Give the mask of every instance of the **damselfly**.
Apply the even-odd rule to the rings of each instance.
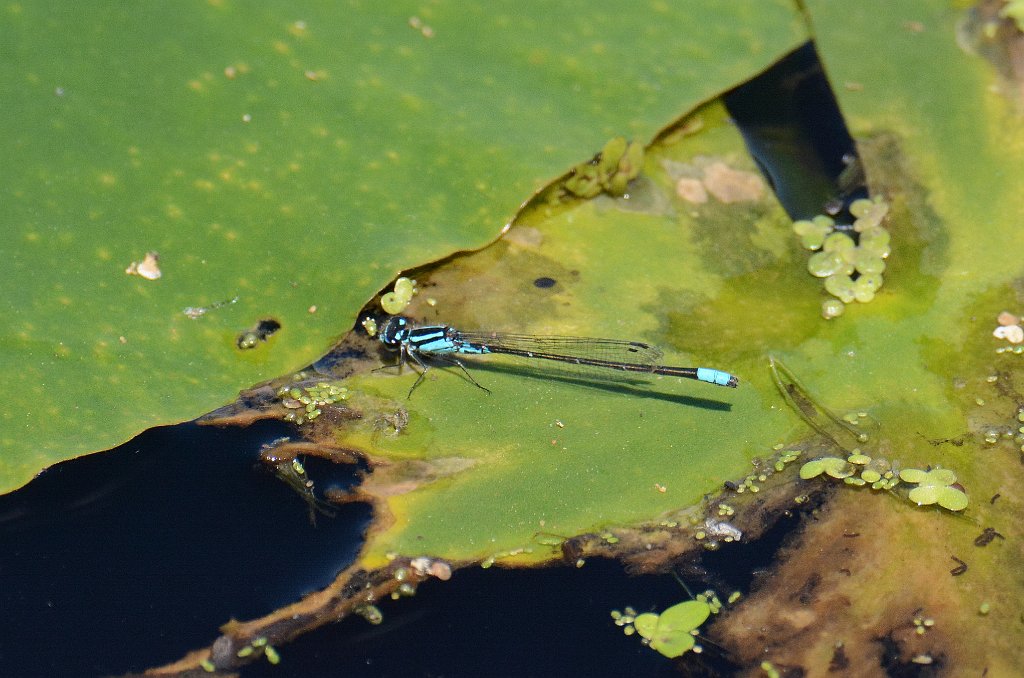
[[[446,325],[413,327],[407,318],[396,316],[389,319],[379,334],[380,341],[386,346],[400,351],[402,359],[409,357],[423,370],[409,392],[410,396],[423,379],[428,367],[423,358],[439,358],[459,366],[473,383],[484,390],[490,391],[478,383],[455,356],[499,354],[529,359],[549,360],[576,366],[599,368],[643,375],[676,376],[734,388],[738,385],[738,378],[721,370],[699,367],[680,367],[661,365],[662,352],[658,348],[642,342],[608,339],[559,336],[541,336],[492,332],[465,332]]]

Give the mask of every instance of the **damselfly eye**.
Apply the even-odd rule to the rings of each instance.
[[[400,316],[396,316],[389,319],[380,333],[379,337],[381,342],[392,347],[400,345],[403,337],[407,330],[408,320]]]

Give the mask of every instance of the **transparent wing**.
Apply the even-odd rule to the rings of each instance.
[[[605,361],[653,367],[658,365],[663,355],[661,349],[641,342],[610,339],[563,336],[540,336],[494,332],[459,332],[458,339],[474,346],[484,346],[496,353],[504,353],[526,357],[573,360],[578,359]]]

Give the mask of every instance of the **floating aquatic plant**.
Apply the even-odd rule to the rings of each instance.
[[[907,483],[918,485],[909,492],[909,499],[919,505],[927,505],[936,504],[951,511],[960,511],[966,508],[968,504],[968,498],[966,494],[957,483],[956,473],[948,469],[937,468],[929,471],[917,469],[905,469],[900,472],[900,479]]]
[[[808,480],[823,475],[842,480],[849,485],[870,487],[875,490],[892,490],[902,482],[917,485],[908,492],[908,499],[920,506],[937,504],[951,511],[962,511],[968,504],[967,494],[956,484],[956,474],[947,468],[928,471],[917,469],[904,469],[897,474],[887,460],[869,457],[856,449],[845,459],[834,457],[823,457],[806,462],[800,469],[800,479]]]
[[[399,277],[395,282],[393,291],[383,294],[380,303],[383,310],[390,315],[396,315],[404,311],[409,304],[414,294],[418,292],[416,285],[416,281],[406,277]]]
[[[823,457],[809,461],[802,466],[800,472],[800,478],[806,480],[823,475],[842,480],[847,484],[857,486],[870,486],[873,490],[891,489],[899,483],[898,478],[888,462],[883,459],[874,459],[855,448],[845,459],[836,457]]]
[[[315,419],[322,414],[322,407],[347,399],[350,395],[347,387],[342,386],[340,382],[319,382],[312,385],[303,387],[286,385],[279,388],[277,394],[285,408],[289,410],[283,419],[299,424]],[[307,378],[305,373],[300,373],[295,376],[297,381]]]
[[[836,457],[823,457],[808,462],[803,465],[800,470],[800,477],[805,480],[813,478],[823,474],[826,474],[833,478],[842,479],[853,475],[853,470],[850,464],[844,459]]]
[[[892,463],[881,457],[873,458],[856,447],[848,446],[853,439],[863,444],[869,440],[866,433],[859,431],[856,424],[867,418],[867,412],[852,413],[840,418],[817,402],[789,370],[778,359],[771,357],[770,368],[777,387],[789,406],[820,434],[826,437],[840,449],[848,452],[846,457],[824,456],[804,462],[799,473],[801,479],[808,480],[821,476],[827,476],[853,486],[867,486],[874,490],[894,490],[901,482],[919,485],[909,491],[909,499],[919,505],[937,504],[951,511],[962,511],[967,505],[967,496],[956,483],[956,475],[946,468],[927,471],[908,469],[898,472]]]
[[[614,610],[611,614],[617,625],[623,626],[626,635],[631,635],[635,632],[643,638],[646,644],[668,658],[676,658],[691,650],[699,651],[695,637],[698,629],[712,613],[717,613],[722,606],[714,592],[707,592],[698,596],[693,600],[687,601],[671,606],[661,613],[648,613],[638,614],[630,607],[625,608],[624,613]]]
[[[855,200],[849,208],[856,221],[851,225],[838,224],[829,216],[819,215],[810,220],[798,220],[792,225],[803,247],[814,252],[808,260],[807,268],[812,275],[824,279],[824,289],[834,297],[823,302],[822,314],[827,320],[843,314],[845,305],[856,301],[862,303],[870,302],[883,284],[882,274],[886,266],[885,259],[890,255],[890,234],[881,224],[890,206],[879,198]]]
[[[637,142],[628,142],[624,137],[615,137],[607,142],[601,152],[591,160],[574,167],[570,175],[553,195],[555,201],[570,196],[582,198],[594,198],[603,191],[613,196],[621,196],[625,194],[628,182],[640,175],[643,166],[644,150],[643,145]]]

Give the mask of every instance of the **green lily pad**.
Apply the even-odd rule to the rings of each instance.
[[[1011,437],[994,436],[992,454],[978,454],[979,422],[1017,427],[1019,354],[997,352],[990,325],[1002,310],[1020,311],[1019,189],[1024,171],[1011,149],[1024,148],[1018,114],[993,88],[986,64],[959,51],[954,9],[938,3],[807,3],[827,69],[857,142],[873,192],[888,201],[885,287],[871,304],[851,306],[840,319],[822,321],[820,287],[806,275],[806,254],[799,237],[762,203],[723,207],[708,188],[706,167],[719,161],[744,171],[742,147],[719,144],[724,128],[704,117],[667,136],[683,150],[647,149],[644,171],[625,200],[601,195],[582,205],[564,205],[526,214],[500,242],[473,257],[455,257],[430,277],[434,306],[414,298],[409,314],[428,322],[449,322],[463,328],[636,338],[664,346],[671,361],[699,360],[737,373],[744,379],[738,391],[706,396],[675,383],[595,388],[570,375],[542,376],[518,365],[467,360],[467,368],[492,394],[476,389],[458,369],[431,369],[411,401],[405,395],[416,375],[371,374],[349,380],[350,401],[367,415],[330,442],[365,450],[377,465],[363,490],[376,498],[380,519],[357,567],[385,564],[389,554],[431,553],[463,560],[553,561],[563,557],[543,534],[606,534],[609,526],[648,521],[693,504],[773,443],[805,435],[804,423],[842,450],[862,449],[916,466],[938,463],[955,468],[968,484],[994,492],[979,510],[991,524],[1013,524],[1010,500],[1019,452]],[[943,661],[965,673],[1014,675],[1021,653],[995,643],[991,625],[960,623],[955,609],[977,610],[977,576],[998,591],[1020,589],[1005,575],[1021,568],[1019,553],[997,548],[971,559],[971,577],[951,577],[943,564],[956,544],[968,544],[977,525],[929,511],[910,511],[881,496],[840,492],[838,518],[812,549],[792,549],[783,557],[810,573],[827,571],[850,551],[873,577],[869,592],[857,576],[835,578],[812,597],[793,596],[793,578],[768,581],[741,606],[750,611],[760,598],[765,616],[752,625],[739,613],[729,649],[751,667],[763,660],[763,632],[825,673],[839,632],[870,648],[893,630],[907,627],[908,596],[942,609],[960,642],[943,644]],[[837,411],[868,410],[879,427],[845,426],[807,397],[793,378],[772,377],[769,355],[780,357]],[[409,415],[401,430],[374,428],[374,402]],[[842,529],[871,524],[885,539],[836,539]],[[805,617],[810,604],[823,622],[793,636],[790,620]],[[566,168],[584,160],[613,136],[637,137],[614,128]],[[871,486],[889,490],[896,481],[888,470]]]
[[[0,338],[0,375],[17,402],[0,414],[0,492],[17,487],[54,461],[113,446],[146,427],[189,419],[231,400],[241,387],[301,368],[318,357],[353,323],[357,310],[401,270],[492,241],[532,193],[597,151],[616,134],[646,141],[689,106],[732,86],[806,38],[789,3],[741,2],[703,10],[669,4],[623,9],[612,2],[519,3],[513,12],[482,2],[429,5],[404,1],[358,5],[303,5],[277,0],[252,6],[218,2],[153,5],[144,10],[109,1],[61,6],[14,2],[1,8],[6,56],[0,64],[0,88],[5,91],[0,176],[5,242],[0,287],[9,304]],[[159,280],[151,263],[129,275],[151,250],[158,253]],[[272,335],[250,331],[268,320],[281,328]]]
[[[740,373],[741,387],[733,389],[673,378],[642,379],[614,373],[603,379],[555,364],[497,356],[466,356],[462,361],[473,378],[491,393],[475,387],[457,367],[434,366],[408,399],[416,374],[387,370],[349,378],[350,404],[367,412],[361,420],[336,432],[338,442],[384,464],[363,487],[396,519],[371,534],[363,556],[370,567],[386,561],[387,553],[429,553],[454,560],[506,558],[516,562],[545,561],[556,552],[534,540],[538,532],[573,535],[611,524],[632,524],[697,502],[725,479],[745,473],[751,458],[765,452],[748,440],[780,438],[790,425],[790,415],[771,404],[777,400],[763,362],[752,357],[737,365],[735,357],[745,350],[730,331],[678,331],[673,326],[673,310],[718,289],[715,269],[748,270],[769,258],[792,236],[790,220],[767,195],[740,204],[745,213],[757,212],[759,229],[727,228],[737,204],[713,201],[695,216],[675,190],[677,179],[697,157],[727,161],[733,172],[757,178],[754,162],[742,155],[742,141],[719,105],[703,107],[695,116],[703,126],[684,143],[649,150],[641,186],[626,199],[601,198],[554,211],[542,206],[524,216],[499,244],[457,260],[426,278],[433,304],[418,294],[407,312],[414,318],[438,318],[462,330],[607,337],[645,341],[663,348],[665,365],[703,365]],[[407,409],[410,421],[399,436],[383,436],[373,426],[376,413]],[[713,233],[724,243],[700,243],[679,234]],[[532,280],[555,280],[555,286],[535,287]],[[718,250],[723,254],[711,260],[700,253]],[[706,221],[722,224],[722,229],[703,229]],[[795,285],[802,279],[795,269],[790,279]],[[441,475],[441,467],[460,471]]]
[[[974,502],[969,521],[930,511],[907,511],[888,501],[839,492],[831,524],[817,523],[803,534],[804,548],[783,561],[784,573],[826,572],[840,558],[854,572],[871,569],[870,588],[857,576],[836,578],[810,607],[826,623],[786,639],[790,615],[808,615],[807,599],[793,600],[791,578],[780,576],[759,592],[759,611],[720,620],[720,636],[735,638],[726,648],[745,666],[755,666],[765,658],[757,638],[775,637],[771,658],[800,656],[805,671],[826,675],[840,635],[846,648],[871,646],[893,629],[909,627],[906,599],[936,615],[935,629],[957,642],[896,641],[914,662],[941,661],[944,670],[959,674],[1016,675],[1024,658],[1016,616],[1007,612],[1000,627],[975,613],[994,593],[1010,601],[1024,597],[1017,573],[1024,567],[1019,549],[970,548],[982,524],[1013,531],[1006,539],[1023,539],[1016,502],[1020,465],[1019,412],[1023,352],[991,335],[1003,310],[1019,316],[1024,308],[1021,284],[1021,187],[1024,183],[1019,69],[1015,78],[1011,60],[989,64],[989,57],[1019,53],[1020,35],[995,20],[1001,3],[867,2],[848,4],[811,0],[805,6],[815,34],[815,44],[859,150],[873,194],[882,194],[890,203],[885,283],[871,304],[850,306],[825,332],[810,333],[800,347],[777,352],[825,403],[869,408],[880,427],[862,448],[920,469],[931,463],[955,469],[958,479],[984,499]],[[947,506],[962,509],[966,495],[955,486],[938,484],[923,493],[936,500],[948,487]],[[885,539],[836,539],[849,525],[869,525]],[[975,41],[987,48],[973,53],[964,48]],[[919,470],[907,480],[920,481],[926,472]]]

